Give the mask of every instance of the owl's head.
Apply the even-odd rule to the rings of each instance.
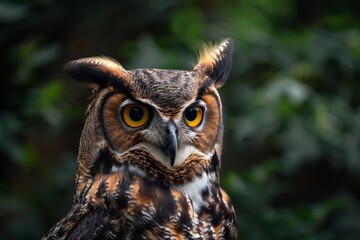
[[[198,62],[191,71],[150,69],[125,70],[119,63],[109,58],[101,57],[85,58],[70,62],[65,67],[65,71],[74,79],[94,84],[93,96],[87,111],[87,118],[81,138],[78,161],[78,177],[90,177],[100,171],[110,171],[116,166],[120,167],[124,162],[150,168],[155,165],[160,169],[165,169],[170,175],[175,174],[185,167],[194,167],[214,164],[219,165],[218,157],[221,153],[223,129],[221,101],[217,89],[221,87],[227,79],[232,60],[233,43],[231,39],[226,39],[215,45],[205,45],[200,52]],[[216,154],[216,163],[210,163]]]

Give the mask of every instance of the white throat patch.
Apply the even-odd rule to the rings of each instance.
[[[204,172],[202,176],[198,177],[197,177],[192,181],[182,185],[177,185],[176,188],[181,192],[184,194],[188,195],[190,199],[192,199],[195,212],[197,212],[198,213],[203,203],[202,194],[203,190],[210,187],[211,185],[210,181],[214,178],[213,174],[208,174]]]

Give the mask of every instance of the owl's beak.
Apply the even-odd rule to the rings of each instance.
[[[173,166],[175,162],[177,149],[177,144],[178,146],[177,139],[177,130],[175,125],[171,120],[167,125],[166,129],[167,137],[164,148],[163,147],[163,152],[169,157],[171,166]]]

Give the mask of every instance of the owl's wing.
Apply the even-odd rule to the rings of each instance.
[[[133,230],[134,226],[127,222],[129,201],[132,200],[134,206],[140,206],[141,202],[135,195],[134,188],[138,186],[140,177],[135,177],[132,173],[121,171],[96,178],[84,191],[84,195],[74,204],[66,216],[55,225],[46,236],[43,237],[43,240],[54,239],[52,240],[73,239],[113,239],[125,236],[132,238]],[[140,218],[138,213],[133,213],[136,218]],[[138,220],[137,228],[142,227]]]
[[[43,240],[54,239],[52,240],[73,239],[114,239],[120,236],[126,227],[122,224],[125,220],[126,216],[126,208],[127,203],[126,198],[123,198],[125,191],[131,186],[128,181],[129,180],[127,174],[116,174],[92,183],[87,194],[83,196],[83,198],[74,204],[66,216],[61,220],[51,229],[47,235],[42,238]]]
[[[67,215],[54,226],[50,229],[49,233],[42,238],[42,240],[55,239],[65,239],[70,231],[72,231],[74,228],[89,211],[89,207],[88,204],[75,204],[71,209]]]
[[[53,227],[47,235],[42,238],[43,240],[58,239],[104,239],[114,239],[118,236],[120,228],[121,222],[121,216],[119,216],[119,212],[116,210],[111,211],[111,210],[99,206],[95,207],[91,207],[87,204],[82,205],[78,204],[75,204],[70,211],[66,217],[65,217]]]
[[[101,207],[96,208],[92,209],[80,219],[74,227],[70,230],[66,239],[115,239],[117,235],[117,227],[119,223],[118,221],[114,222],[115,217],[110,215],[112,214],[106,209]]]

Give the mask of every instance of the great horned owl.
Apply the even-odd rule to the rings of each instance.
[[[226,39],[217,44],[211,45],[207,44],[201,51],[197,65],[190,71],[150,69],[125,70],[120,64],[109,58],[101,57],[85,58],[70,62],[65,65],[65,70],[72,78],[96,84],[92,92],[92,98],[86,113],[86,120],[81,137],[77,162],[76,185],[72,207],[67,215],[55,225],[43,239],[236,239],[237,232],[235,211],[227,194],[220,188],[219,181],[220,159],[222,149],[223,127],[221,102],[217,89],[221,87],[227,79],[232,60],[233,43],[231,39]]]

